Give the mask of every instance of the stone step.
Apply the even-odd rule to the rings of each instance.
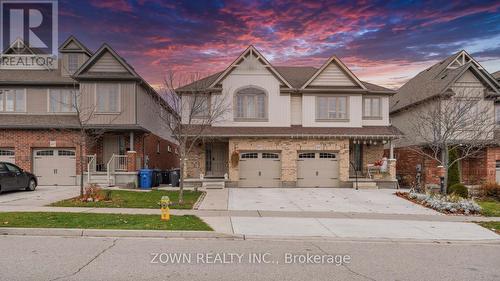
[[[211,181],[207,181],[209,182],[204,181],[202,184],[202,188],[211,189],[224,189],[225,185],[225,182],[223,181],[216,181],[218,182]]]
[[[359,189],[377,189],[377,183],[373,181],[359,181],[357,185]],[[353,185],[354,189],[356,187],[356,183],[354,182],[353,181]]]

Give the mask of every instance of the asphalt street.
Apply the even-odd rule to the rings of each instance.
[[[227,280],[431,280],[500,280],[500,243],[488,243],[460,242],[456,243],[352,241],[298,240],[227,240],[205,239],[155,239],[133,238],[49,237],[35,236],[0,236],[0,280],[19,280]]]

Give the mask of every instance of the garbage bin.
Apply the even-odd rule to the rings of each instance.
[[[157,187],[161,184],[162,180],[161,170],[157,169],[153,170],[153,185],[151,186],[156,187]]]
[[[162,184],[170,184],[170,171],[163,171],[161,172],[162,174]]]
[[[170,182],[173,188],[174,187],[179,187],[180,181],[180,169],[174,169],[170,171]]]
[[[149,169],[140,169],[139,174],[139,184],[141,189],[151,189],[153,181],[153,170]]]

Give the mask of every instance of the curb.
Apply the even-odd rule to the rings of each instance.
[[[150,230],[118,230],[96,229],[74,229],[52,228],[0,228],[0,235],[31,236],[54,236],[77,237],[117,237],[140,238],[168,238],[217,239],[240,240],[244,239],[244,235],[236,235],[207,231],[172,231]]]

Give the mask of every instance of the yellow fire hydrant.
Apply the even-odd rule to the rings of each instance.
[[[166,221],[168,221],[170,218],[169,208],[170,200],[168,196],[162,196],[160,203],[161,209],[161,220]]]

